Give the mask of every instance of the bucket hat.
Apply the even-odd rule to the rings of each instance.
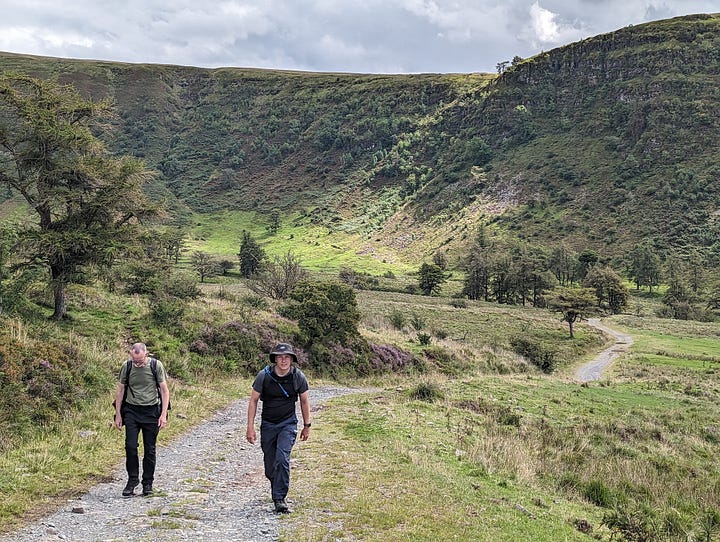
[[[293,350],[292,345],[285,343],[278,343],[274,348],[269,355],[270,359],[274,364],[275,359],[275,355],[284,354],[292,356],[294,362],[297,362],[297,357]]]

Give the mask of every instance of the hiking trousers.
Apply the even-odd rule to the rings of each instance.
[[[262,420],[261,425],[261,446],[264,456],[264,465],[265,475],[271,483],[272,500],[284,500],[289,490],[290,478],[290,454],[297,437],[297,418],[293,417],[279,423],[273,423]]]
[[[158,422],[161,411],[161,406],[139,406],[126,403],[122,415],[126,430],[125,435],[126,467],[129,481],[137,483],[139,479],[139,460],[138,449],[140,432],[142,432],[143,446],[143,462],[142,485],[153,485],[156,462],[156,443],[159,430]]]

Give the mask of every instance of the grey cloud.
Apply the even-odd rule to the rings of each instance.
[[[496,63],[517,56],[526,57],[566,43],[646,21],[692,13],[718,11],[717,0],[216,0],[125,0],[63,0],[2,0],[3,17],[0,21],[0,49],[23,53],[136,62],[183,64],[209,67],[232,66],[327,71],[394,73],[494,71]]]

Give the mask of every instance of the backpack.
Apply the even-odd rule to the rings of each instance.
[[[130,372],[133,366],[132,359],[128,359],[126,363],[126,373],[124,385],[124,392],[121,404],[121,408],[125,404],[128,391],[130,389],[129,384],[129,380]],[[150,365],[151,371],[155,380],[158,396],[162,401],[158,379],[157,372],[157,359],[152,357],[150,359]],[[170,401],[168,401],[168,412],[171,408]],[[113,400],[112,404],[115,408],[115,401]]]
[[[262,378],[261,383],[261,389],[264,390],[268,379],[276,383],[280,388],[286,398],[290,398],[291,394],[283,386],[277,379],[272,376],[271,370],[269,365],[267,365],[260,374]],[[299,395],[298,393],[301,383],[301,372],[294,366],[290,369],[293,376],[293,395]]]

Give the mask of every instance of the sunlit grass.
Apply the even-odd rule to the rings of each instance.
[[[717,422],[720,417],[720,370],[716,362],[696,358],[707,350],[718,351],[717,326],[648,319],[623,326],[623,331],[639,337],[639,352],[633,348],[601,382],[583,385],[567,383],[553,377],[532,375],[498,376],[465,374],[458,378],[425,376],[387,381],[382,392],[366,395],[361,402],[357,397],[338,399],[318,414],[313,440],[298,448],[299,469],[291,496],[299,501],[298,513],[285,528],[283,540],[311,541],[335,537],[358,540],[590,540],[590,534],[608,541],[612,531],[602,523],[612,509],[628,515],[639,506],[648,506],[656,516],[644,518],[662,529],[674,529],[677,521],[684,522],[686,533],[701,533],[708,510],[717,510],[720,477]],[[429,379],[444,396],[432,403],[409,399],[409,390]],[[683,358],[683,346],[690,335],[690,353]],[[646,354],[661,348],[666,354]]]
[[[402,261],[389,249],[367,241],[360,235],[350,234],[311,223],[308,218],[295,214],[281,217],[280,228],[274,235],[267,231],[268,218],[261,214],[239,211],[228,211],[221,213],[200,215],[196,216],[186,248],[188,254],[196,249],[236,261],[244,231],[248,231],[267,252],[269,257],[282,256],[291,250],[308,269],[318,271],[337,270],[344,266],[351,267],[357,271],[370,273],[379,276],[390,271],[400,274],[416,269],[416,264]]]

